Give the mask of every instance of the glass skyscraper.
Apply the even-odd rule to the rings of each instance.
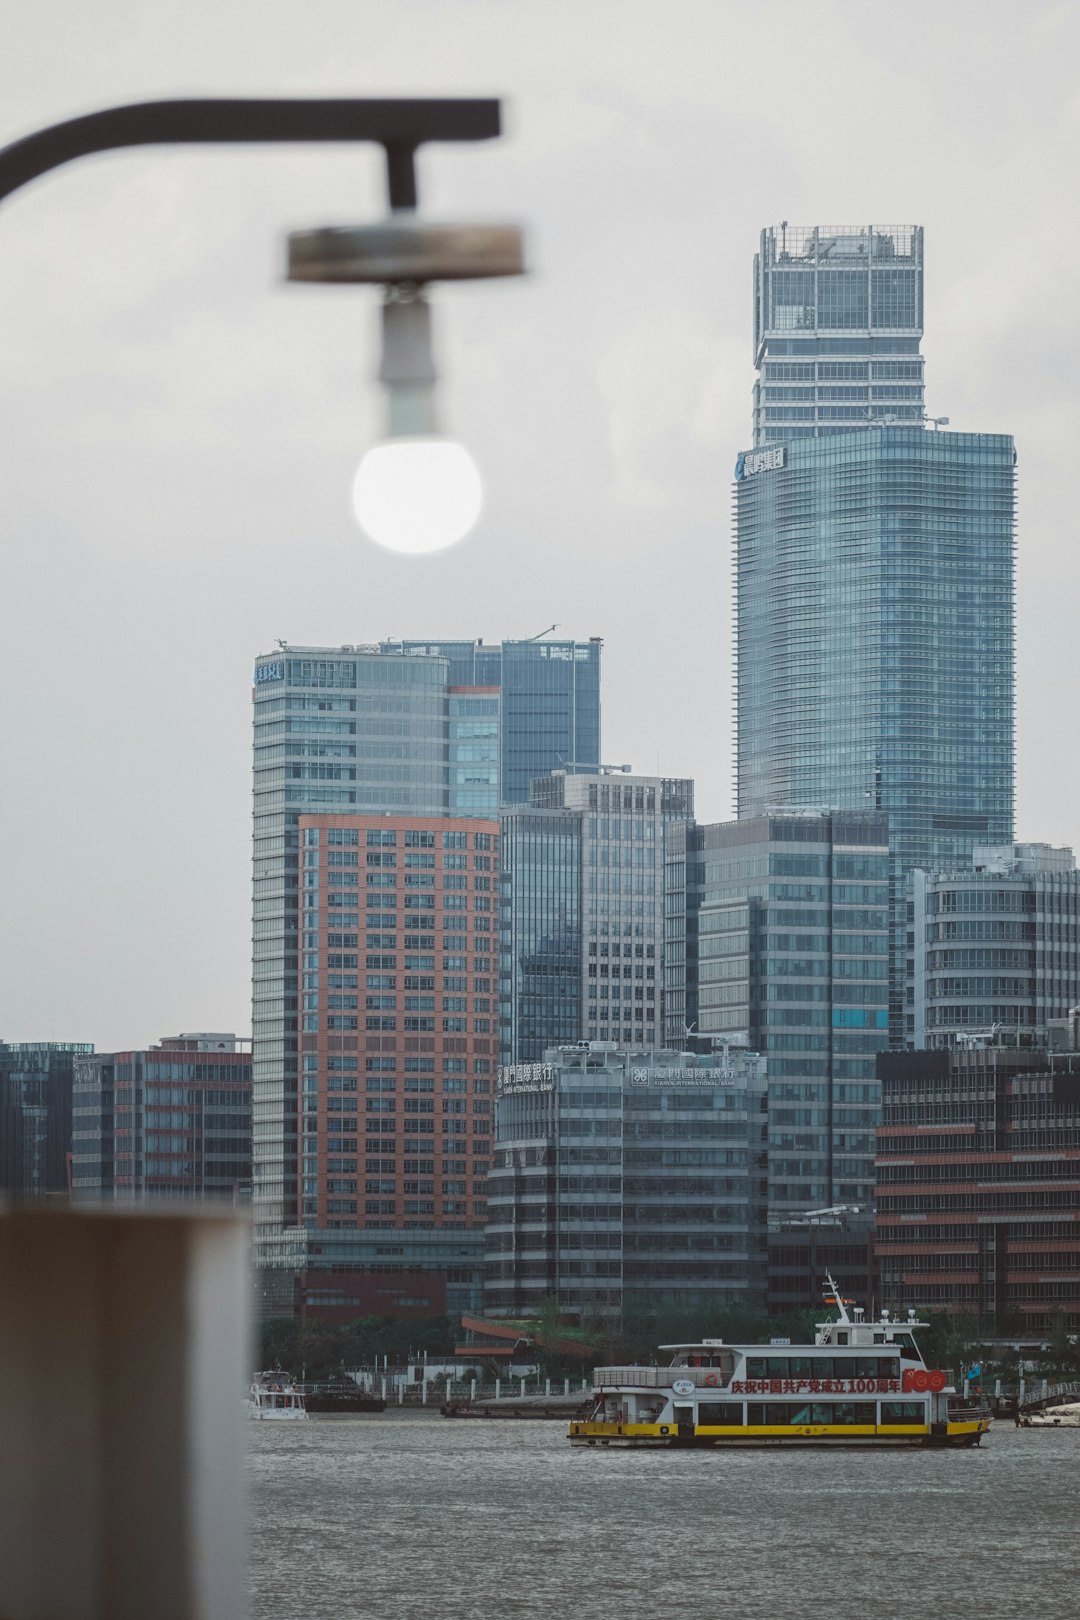
[[[867,1220],[873,1189],[874,1131],[880,1111],[875,1056],[888,1045],[889,859],[885,816],[866,812],[829,815],[787,813],[727,823],[673,829],[668,846],[665,959],[665,1028],[669,1044],[698,1037],[715,1044],[739,1038],[766,1059],[768,1074],[768,1194],[770,1222],[834,1204],[856,1206]]]
[[[784,807],[883,811],[888,815],[894,886],[894,1035],[901,1031],[906,922],[902,881],[914,867],[949,871],[968,864],[975,845],[1010,842],[1013,816],[1013,638],[1014,446],[1008,435],[948,433],[884,425],[776,445],[741,456],[736,475],[738,815],[742,818]]]
[[[663,968],[664,849],[667,830],[693,816],[693,783],[688,780],[637,776],[607,768],[595,773],[555,771],[532,782],[532,807],[507,807],[503,814],[504,875],[509,912],[504,925],[504,1056],[511,1061],[537,1061],[546,1046],[580,1039],[614,1041],[642,1048],[660,1045]]]
[[[923,328],[923,231],[915,226],[795,227],[785,223],[763,231],[754,274],[754,358],[758,373],[754,397],[754,446],[841,433],[874,421],[905,423],[921,421],[924,414],[923,362],[918,354]]]

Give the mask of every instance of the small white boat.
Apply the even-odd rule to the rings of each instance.
[[[261,1420],[291,1420],[306,1419],[308,1415],[303,1395],[295,1388],[289,1377],[278,1372],[265,1372],[256,1374],[249,1391],[247,1406],[248,1414],[251,1418]]]
[[[1024,1427],[1069,1427],[1080,1428],[1080,1403],[1067,1403],[1025,1415],[1021,1420]]]

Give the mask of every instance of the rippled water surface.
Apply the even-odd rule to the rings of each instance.
[[[435,1414],[314,1418],[298,1424],[252,1424],[252,1620],[509,1620],[534,1616],[552,1620],[818,1620],[1071,1620],[1080,1613],[1080,1430],[1030,1431],[997,1424],[978,1450],[955,1452],[616,1452],[570,1448],[561,1422],[449,1421]]]

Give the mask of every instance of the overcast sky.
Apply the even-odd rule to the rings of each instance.
[[[530,636],[557,620],[564,635],[604,637],[604,755],[696,779],[703,820],[731,814],[729,514],[732,462],[750,436],[752,256],[764,224],[921,223],[926,227],[927,406],[958,429],[1014,432],[1019,448],[1018,835],[1079,844],[1077,461],[1079,10],[1073,0],[853,3],[696,0],[313,0],[40,0],[7,9],[0,34],[0,141],[109,103],[205,94],[495,94],[506,98],[507,138],[485,146],[429,148],[421,159],[421,205],[435,217],[520,220],[528,229],[530,278],[436,294],[446,420],[483,466],[488,501],[479,531],[455,551],[433,559],[394,559],[358,537],[347,504],[353,468],[378,425],[372,292],[284,286],[280,271],[286,229],[376,219],[384,209],[380,158],[366,149],[147,151],[88,159],[37,182],[0,209],[4,703],[2,1037],[138,1046],[181,1029],[249,1028],[250,681],[253,658],[277,639],[330,645],[388,636]]]

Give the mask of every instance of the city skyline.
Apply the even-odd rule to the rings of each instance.
[[[8,39],[5,139],[91,106],[177,93],[503,93],[508,138],[470,153],[433,150],[421,163],[433,214],[524,221],[535,274],[516,287],[443,292],[436,315],[448,424],[470,444],[488,483],[488,511],[473,541],[421,565],[376,554],[350,527],[347,484],[377,418],[371,301],[277,286],[278,239],[286,227],[382,214],[376,159],[339,153],[128,154],[80,166],[36,185],[4,209],[0,279],[14,322],[5,363],[8,528],[16,539],[4,634],[18,682],[1,733],[27,789],[6,796],[11,875],[0,1028],[7,1039],[88,1039],[104,1050],[144,1044],[169,1025],[244,1028],[247,999],[247,748],[244,691],[253,656],[276,637],[327,645],[383,636],[531,636],[560,620],[560,636],[605,637],[607,757],[696,779],[702,820],[731,815],[726,507],[735,455],[749,446],[748,261],[764,227],[783,219],[920,220],[926,229],[928,408],[960,429],[1014,433],[1025,479],[1018,554],[1018,837],[1076,845],[1077,762],[1059,740],[1076,686],[1071,644],[1080,588],[1071,560],[1075,318],[1056,295],[1059,253],[1031,251],[1073,229],[1061,216],[1078,144],[1070,77],[1078,19],[1047,3],[1023,18],[990,6],[975,59],[966,20],[915,4],[900,34],[874,29],[855,5],[774,6],[766,101],[742,69],[760,47],[760,21],[735,9],[684,4],[680,29],[605,7],[515,7],[512,37],[498,7],[327,7],[298,34],[253,6],[207,60],[194,7],[177,19],[152,2],[134,25],[93,6],[71,21],[70,57],[46,47],[40,18],[15,19]],[[61,863],[77,788],[83,859]],[[681,684],[709,693],[708,706],[673,701]],[[693,591],[655,583],[688,575]],[[813,82],[815,118],[799,111]]]

